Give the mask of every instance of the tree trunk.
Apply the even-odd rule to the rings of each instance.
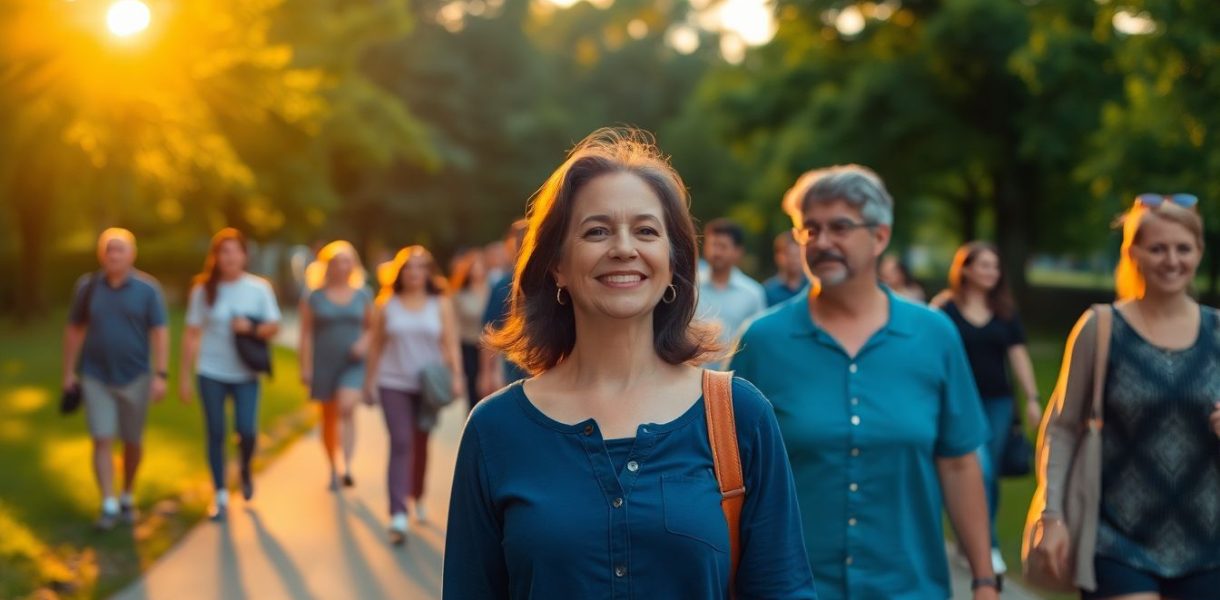
[[[47,308],[44,286],[45,254],[47,243],[47,231],[51,202],[45,195],[45,190],[36,185],[25,185],[27,178],[19,174],[14,196],[10,200],[14,202],[16,220],[18,227],[19,247],[15,296],[15,313],[19,319],[27,319],[44,313]]]
[[[1001,166],[993,175],[994,202],[996,229],[996,244],[1000,252],[1001,266],[1012,292],[1020,304],[1024,304],[1028,296],[1028,284],[1025,270],[1030,250],[1028,235],[1030,230],[1030,215],[1027,186],[1032,182],[1032,171],[1013,162]]]
[[[973,181],[968,179],[965,183],[966,189],[965,195],[960,202],[960,232],[962,244],[978,239],[978,221],[982,200],[978,187]]]

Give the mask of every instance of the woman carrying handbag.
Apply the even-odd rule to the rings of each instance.
[[[1083,599],[1194,600],[1215,599],[1220,591],[1220,471],[1220,329],[1216,310],[1199,305],[1187,294],[1201,258],[1203,228],[1193,195],[1143,194],[1121,220],[1124,238],[1116,279],[1118,303],[1095,307],[1081,318],[1070,337],[1059,382],[1042,425],[1038,451],[1039,483],[1027,520],[1023,556],[1027,579],[1035,585],[1066,591],[1079,589]]]

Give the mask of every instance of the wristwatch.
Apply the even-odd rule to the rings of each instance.
[[[971,591],[976,590],[981,587],[991,587],[995,589],[997,593],[1002,591],[1002,579],[997,577],[992,577],[988,578],[974,578],[971,582]]]

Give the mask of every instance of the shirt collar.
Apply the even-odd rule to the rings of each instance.
[[[914,333],[914,313],[918,308],[909,302],[900,298],[884,285],[879,285],[880,289],[885,293],[889,301],[889,317],[886,323],[878,333],[892,333],[896,335],[909,336]],[[800,300],[788,304],[786,308],[790,321],[790,326],[789,330],[794,337],[815,336],[819,334],[828,335],[812,321],[809,310],[809,295],[807,291],[801,295]]]
[[[134,274],[134,270],[129,270],[123,277],[118,286],[111,287],[107,276],[104,271],[99,272],[100,283],[112,289],[121,289],[127,287],[132,281]]]

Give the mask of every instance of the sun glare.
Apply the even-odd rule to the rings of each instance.
[[[765,0],[726,0],[714,9],[718,13],[721,29],[736,33],[742,41],[751,46],[765,44],[774,36],[776,26],[769,3]]]
[[[139,0],[118,0],[111,5],[107,12],[106,21],[108,29],[115,35],[121,37],[128,37],[142,32],[149,26],[151,19],[151,14],[148,6]]]

